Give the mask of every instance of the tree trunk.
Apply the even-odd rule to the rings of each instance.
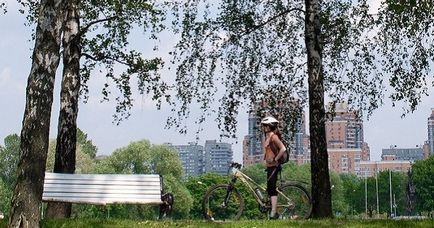
[[[313,204],[312,218],[321,218],[332,217],[332,211],[330,183],[326,137],[325,124],[324,91],[324,78],[322,66],[322,60],[321,31],[321,27],[319,19],[320,5],[319,0],[305,0],[306,9],[305,24],[305,40],[308,58],[308,74],[309,96],[309,110],[311,153],[312,198]]]
[[[11,204],[11,214],[9,222],[9,227],[39,227],[41,201],[46,160],[48,150],[50,119],[53,97],[55,74],[58,67],[60,55],[61,28],[63,19],[62,12],[64,1],[60,0],[41,0],[35,36],[35,45],[32,57],[32,65],[28,80],[26,91],[26,103],[21,133],[20,158],[17,169],[17,180],[14,191]]]
[[[58,131],[55,158],[54,173],[74,173],[76,164],[76,141],[78,106],[80,83],[80,77],[79,73],[80,67],[80,57],[81,53],[80,46],[79,23],[79,13],[78,6],[79,0],[71,0],[66,4],[65,17],[65,22],[63,28],[63,75],[60,98],[60,109],[58,125]],[[46,218],[70,218],[72,203],[50,202],[47,205]]]

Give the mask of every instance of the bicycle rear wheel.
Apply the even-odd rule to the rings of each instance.
[[[240,217],[244,208],[244,201],[238,190],[235,188],[230,189],[230,185],[226,184],[222,184],[213,186],[208,190],[204,196],[202,203],[202,207],[204,218],[208,220],[217,222],[219,221],[238,220]]]
[[[312,207],[311,198],[309,194],[305,188],[300,185],[291,183],[278,188],[284,195],[278,193],[278,203],[277,210],[280,215],[280,219],[296,219],[309,218],[312,211]]]

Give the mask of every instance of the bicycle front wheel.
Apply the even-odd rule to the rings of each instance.
[[[311,198],[309,194],[305,188],[300,185],[290,183],[278,188],[281,192],[278,196],[278,207],[277,209],[281,219],[296,219],[309,218],[312,211],[312,207]]]
[[[222,184],[213,186],[207,191],[203,199],[202,204],[203,214],[205,219],[216,222],[221,221],[238,220],[240,217],[244,208],[244,201],[239,191],[235,188],[230,188],[230,185],[226,184]]]

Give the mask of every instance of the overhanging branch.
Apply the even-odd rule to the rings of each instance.
[[[108,59],[127,66],[132,66],[132,65],[124,61],[114,58],[110,56],[103,55],[93,56],[89,54],[85,53],[82,53],[82,57],[83,56],[96,62],[97,62]]]
[[[258,29],[262,28],[263,27],[269,23],[277,19],[278,18],[287,14],[294,11],[299,11],[303,13],[305,13],[306,12],[302,9],[298,8],[290,8],[292,9],[288,9],[276,15],[275,15],[267,20],[259,24],[254,26],[253,29],[245,31],[237,37],[243,37],[241,36],[247,35]]]
[[[114,16],[110,17],[102,19],[96,20],[91,22],[83,28],[80,32],[80,36],[81,36],[87,32],[90,27],[96,24],[108,21],[113,20],[118,18],[118,16]]]

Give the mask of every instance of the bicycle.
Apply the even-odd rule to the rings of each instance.
[[[263,213],[267,213],[271,211],[271,204],[269,199],[264,197],[262,193],[266,189],[254,181],[240,170],[242,165],[233,161],[229,166],[228,172],[232,170],[232,177],[228,184],[218,184],[210,187],[205,194],[202,203],[203,214],[206,220],[213,221],[239,220],[242,214],[244,207],[244,199],[238,189],[235,188],[235,183],[238,178],[246,187],[247,185],[248,192],[252,194],[259,205],[259,210]],[[301,184],[301,182],[293,181],[283,182],[282,180],[277,185],[278,198],[277,211],[280,214],[279,219],[292,219],[309,218],[312,211],[312,207],[311,198],[308,192]]]

